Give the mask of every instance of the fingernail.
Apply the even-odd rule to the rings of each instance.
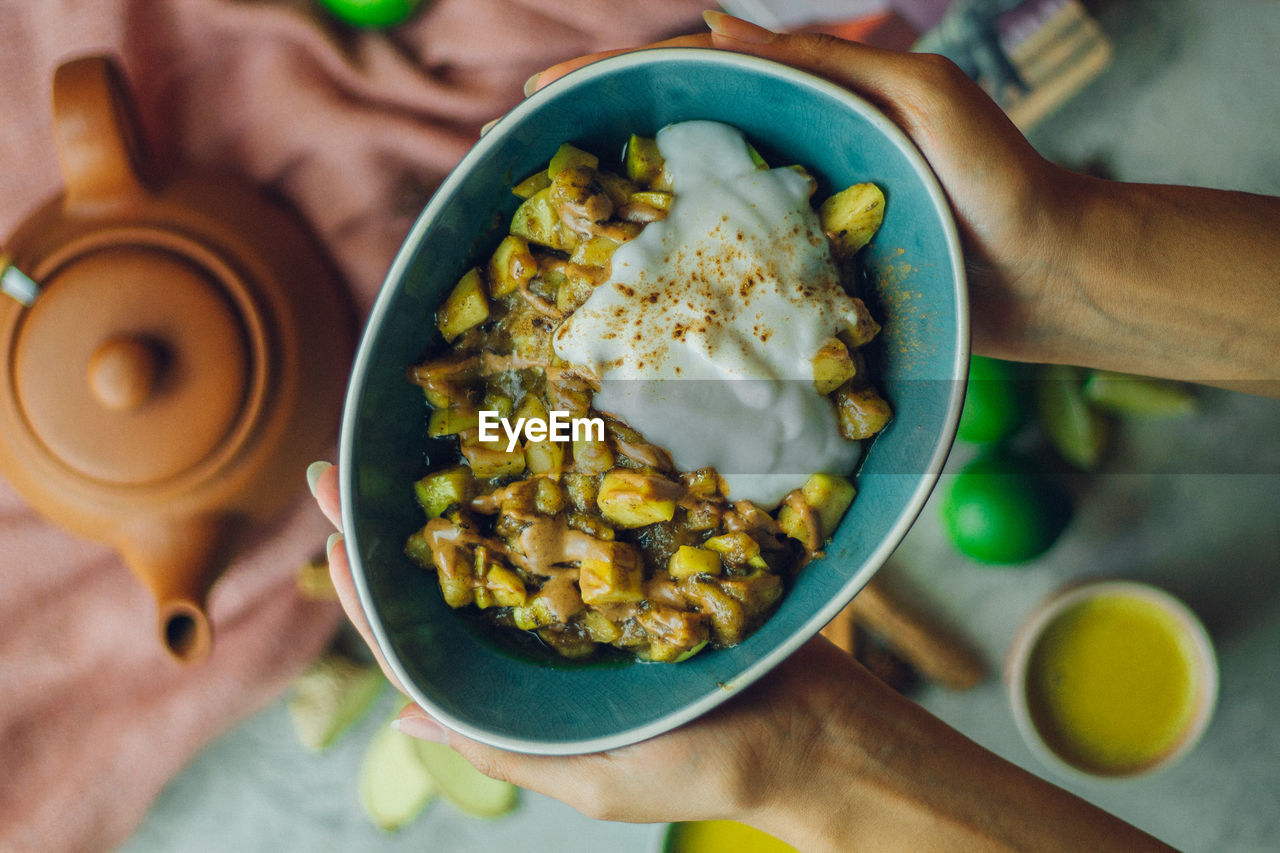
[[[488,122],[481,127],[480,132],[481,136],[485,135],[498,121],[498,119],[495,119]]]
[[[434,743],[447,744],[448,740],[447,731],[439,724],[428,717],[415,715],[406,717],[399,717],[391,721],[391,727],[408,736]]]
[[[322,460],[311,463],[306,470],[306,478],[309,489],[313,497],[316,495],[317,484],[320,477],[325,471],[332,467],[332,463]]]
[[[523,90],[524,96],[528,97],[536,91],[538,82],[541,72],[537,72],[530,76],[524,85]]]
[[[325,549],[326,556],[330,553],[336,545],[343,541],[343,535],[339,532],[333,532],[327,539]]]
[[[713,33],[738,41],[751,44],[762,44],[771,42],[776,39],[777,34],[765,28],[741,19],[716,10],[707,10],[703,12],[703,20]]]

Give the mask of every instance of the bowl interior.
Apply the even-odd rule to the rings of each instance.
[[[341,457],[345,531],[359,591],[382,649],[413,697],[453,728],[487,743],[528,752],[573,753],[613,747],[652,736],[709,709],[772,667],[824,625],[869,579],[905,533],[933,486],[955,431],[968,355],[967,309],[959,247],[948,208],[927,166],[898,130],[863,101],[814,77],[762,60],[718,51],[668,50],[641,51],[594,64],[553,84],[520,105],[484,136],[435,195],[407,240],[373,309],[355,365],[344,419]],[[886,191],[886,219],[862,258],[874,291],[872,307],[885,329],[877,349],[883,391],[896,410],[895,420],[868,450],[857,479],[860,492],[824,557],[801,570],[774,616],[757,632],[733,649],[703,653],[679,665],[631,663],[567,664],[514,650],[444,604],[433,576],[402,556],[403,541],[424,522],[410,484],[424,473],[432,451],[425,437],[427,410],[420,390],[406,380],[405,372],[437,338],[433,311],[467,267],[485,260],[500,239],[518,202],[509,188],[544,164],[565,140],[605,156],[618,153],[631,132],[651,135],[666,124],[687,119],[717,119],[740,128],[772,165],[803,164],[820,180],[819,198],[855,182],[873,180]]]

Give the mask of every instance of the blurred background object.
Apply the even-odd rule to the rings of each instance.
[[[1077,94],[1106,67],[1111,58],[1111,43],[1079,0],[725,0],[723,6],[733,13],[773,29],[817,31],[879,47],[945,54],[973,79],[978,81],[1004,108],[1016,125],[1025,131]]]

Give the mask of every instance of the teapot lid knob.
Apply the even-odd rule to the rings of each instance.
[[[95,400],[104,407],[113,411],[132,411],[141,407],[152,395],[160,378],[162,356],[156,345],[140,337],[125,336],[110,338],[99,346],[90,357],[87,370],[89,386]]]

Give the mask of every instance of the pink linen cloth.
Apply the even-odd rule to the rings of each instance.
[[[60,187],[48,96],[53,68],[73,56],[108,52],[119,58],[136,98],[153,159],[161,165],[180,162],[239,173],[283,198],[303,215],[335,258],[362,313],[368,309],[395,251],[430,193],[476,138],[480,127],[518,102],[527,76],[565,58],[695,30],[705,0],[437,0],[406,25],[384,34],[359,33],[338,25],[302,0],[0,0],[0,238]],[[333,606],[303,601],[293,585],[296,568],[319,551],[329,527],[308,499],[298,471],[299,498],[289,511],[249,540],[209,597],[216,646],[206,664],[185,668],[168,659],[156,639],[150,596],[108,548],[78,539],[36,516],[7,484],[0,480],[0,803],[0,850],[89,850],[115,847],[135,828],[158,791],[204,744],[276,697],[300,668],[324,646],[340,616]]]

